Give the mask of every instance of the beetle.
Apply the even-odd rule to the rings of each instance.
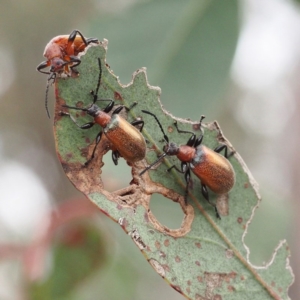
[[[76,120],[68,113],[64,112],[60,114],[69,116],[74,123],[81,129],[88,129],[92,127],[96,124],[98,124],[103,128],[98,134],[96,138],[96,143],[92,153],[91,158],[86,161],[85,166],[94,158],[96,149],[101,139],[103,132],[112,145],[112,159],[115,165],[117,165],[119,157],[123,157],[127,161],[131,163],[144,159],[146,152],[146,143],[141,131],[144,125],[144,121],[140,120],[136,120],[130,123],[120,116],[119,114],[124,108],[128,111],[134,107],[137,103],[135,102],[128,108],[123,105],[119,106],[113,111],[111,115],[107,114],[114,108],[115,104],[114,100],[110,99],[98,99],[98,95],[102,73],[101,61],[98,57],[99,71],[99,76],[96,91],[91,91],[91,95],[93,96],[93,102],[89,107],[85,108],[64,105],[62,106],[71,109],[85,111],[88,115],[92,116],[95,120],[82,125],[77,124]],[[96,105],[96,101],[109,101],[109,104],[102,110]],[[139,129],[138,129],[134,126],[139,126]]]
[[[49,75],[47,81],[45,101],[45,106],[49,119],[50,115],[48,109],[47,102],[48,92],[50,84],[55,80],[57,74],[61,74],[70,75],[70,70],[76,73],[78,72],[73,68],[77,66],[81,63],[81,59],[77,57],[80,52],[84,51],[85,48],[91,43],[99,44],[99,40],[96,38],[85,38],[80,31],[75,29],[71,33],[70,35],[60,35],[53,38],[46,46],[43,54],[48,60],[44,61],[37,66],[37,71]],[[50,66],[50,71],[44,71],[42,70]]]
[[[143,109],[142,112],[153,116],[157,122],[163,134],[166,144],[163,148],[163,154],[159,156],[157,160],[144,169],[139,175],[141,176],[148,170],[159,162],[166,156],[176,156],[181,162],[181,170],[175,165],[171,166],[167,171],[169,171],[174,168],[177,171],[184,174],[186,182],[185,194],[184,196],[185,204],[187,204],[187,198],[191,174],[190,170],[200,179],[201,185],[201,191],[203,196],[214,208],[217,218],[221,220],[216,204],[210,201],[207,188],[208,188],[215,193],[220,195],[228,193],[231,190],[235,183],[235,173],[233,168],[228,159],[233,153],[228,154],[227,147],[226,145],[219,145],[213,150],[202,144],[203,134],[201,134],[197,139],[194,132],[181,130],[178,127],[177,121],[173,122],[179,134],[180,133],[188,133],[192,135],[187,142],[187,144],[178,146],[176,143],[170,142],[168,137],[165,133],[159,120],[154,114]],[[225,153],[225,157],[219,154],[223,149]],[[204,116],[202,116],[199,123],[200,128]]]
[[[43,55],[48,59],[37,66],[37,71],[46,74],[51,74],[52,72],[69,74],[69,65],[71,70],[76,66],[78,66],[81,62],[80,58],[77,57],[79,53],[83,51],[90,43],[94,43],[99,44],[99,40],[96,38],[85,38],[80,31],[75,29],[71,33],[70,35],[60,35],[53,38],[46,46]],[[48,67],[50,67],[50,71],[41,71]]]

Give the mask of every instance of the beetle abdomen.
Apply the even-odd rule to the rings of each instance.
[[[196,148],[196,153],[194,157],[190,162],[191,169],[196,176],[201,180],[202,184],[206,185],[208,188],[217,194],[224,194],[230,191],[234,185],[235,181],[235,173],[229,161],[225,157],[209,148],[205,146],[201,145]]]
[[[107,137],[119,152],[122,157],[126,160],[130,162],[136,162],[145,158],[146,152],[146,144],[144,138],[140,132],[140,131],[117,114],[113,114],[111,118],[111,122],[105,127],[104,132]]]

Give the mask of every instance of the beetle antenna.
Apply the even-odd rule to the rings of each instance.
[[[158,159],[142,171],[139,175],[140,176],[141,176],[147,171],[155,165],[164,158],[167,154],[168,153],[163,153],[162,155],[158,157]]]
[[[50,115],[48,107],[48,97],[49,85],[49,81],[48,79],[46,88],[45,101],[45,108],[49,119],[50,119]]]
[[[75,106],[62,105],[62,107],[63,107],[76,110],[84,111],[88,111],[88,109],[87,108],[73,107]]]
[[[102,74],[102,69],[101,60],[102,59],[98,58],[99,72],[98,81],[95,93],[93,93],[94,99],[94,105],[97,100],[97,97],[100,86]]]
[[[162,126],[160,122],[156,116],[156,115],[150,112],[145,110],[141,110],[142,112],[150,115],[154,117],[158,124],[164,136],[165,141],[168,143],[169,143],[169,139],[165,133]]]
[[[49,89],[51,82],[50,84],[51,79],[53,80],[52,83],[54,82],[56,75],[56,73],[55,72],[51,72],[48,77],[47,82],[46,88],[45,99],[45,108],[49,119],[50,119],[50,115],[48,107],[48,95]]]

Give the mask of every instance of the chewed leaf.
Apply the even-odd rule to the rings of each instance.
[[[287,291],[293,277],[287,263],[289,250],[285,242],[282,242],[274,254],[269,264],[263,267],[255,267],[249,263],[249,251],[243,241],[248,226],[260,199],[255,182],[241,158],[237,153],[229,158],[236,175],[236,183],[228,195],[217,196],[209,190],[210,199],[216,203],[222,219],[218,220],[213,209],[204,199],[201,193],[199,178],[192,174],[192,183],[189,188],[188,205],[184,204],[185,182],[184,175],[175,171],[165,172],[169,167],[175,164],[180,169],[180,161],[175,157],[167,157],[142,176],[138,174],[161,155],[165,143],[162,133],[155,120],[141,111],[148,110],[155,114],[160,121],[171,142],[185,145],[190,135],[178,133],[174,125],[175,117],[163,110],[159,98],[161,89],[148,85],[145,68],[134,73],[132,82],[126,86],[121,85],[106,63],[105,57],[107,48],[107,41],[103,41],[101,45],[89,47],[86,54],[81,57],[82,61],[78,68],[80,74],[77,78],[59,79],[56,84],[55,135],[58,156],[67,175],[74,185],[99,207],[101,211],[120,224],[124,231],[128,233],[156,271],[175,289],[189,299],[288,299]],[[112,145],[103,135],[95,153],[95,157],[88,165],[84,164],[91,155],[95,144],[95,138],[101,129],[98,125],[86,130],[81,129],[67,116],[61,115],[60,111],[69,112],[79,125],[93,121],[92,117],[81,111],[69,110],[61,105],[88,107],[92,102],[90,91],[96,89],[99,73],[98,58],[102,59],[103,73],[98,97],[115,99],[116,104],[129,106],[136,101],[137,105],[124,116],[130,122],[138,118],[145,120],[143,132],[148,148],[145,160],[133,164],[128,162],[128,168],[132,168],[132,178],[128,178],[129,187],[111,193],[105,190],[102,179],[103,155],[109,155]],[[150,210],[151,195],[155,193],[163,195],[166,201],[172,200],[180,205],[185,214],[180,228],[170,229],[159,222]],[[178,124],[182,130],[193,131],[198,135],[204,133],[203,144],[212,149],[221,144],[226,144],[230,150],[235,151],[222,134],[217,123],[203,124],[200,130],[199,121],[193,122],[177,118]],[[103,108],[108,104],[104,101],[100,106]]]

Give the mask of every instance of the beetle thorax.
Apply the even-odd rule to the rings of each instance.
[[[183,145],[179,147],[177,155],[178,159],[183,162],[189,162],[194,158],[196,151],[197,150],[193,147],[187,145]]]
[[[98,106],[94,104],[91,104],[93,105],[89,108],[88,108],[87,112],[90,116],[94,117],[94,119],[95,123],[99,124],[101,127],[105,128],[110,121],[111,120],[111,116],[104,112],[105,111],[100,110]]]

